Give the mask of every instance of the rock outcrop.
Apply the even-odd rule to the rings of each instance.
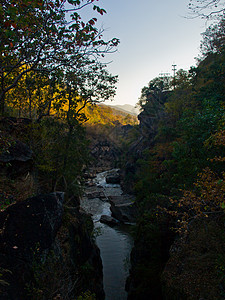
[[[150,223],[149,217],[146,214],[139,222],[136,228],[136,236],[134,242],[134,246],[131,253],[131,264],[130,273],[126,285],[126,289],[128,293],[128,300],[137,300],[155,299],[159,300],[168,299],[163,297],[161,279],[161,275],[169,256],[169,250],[174,238],[173,234],[170,230],[169,222],[158,222],[155,218],[154,223]],[[170,298],[173,299],[184,299],[182,298]]]
[[[51,194],[41,195],[27,199],[26,201],[16,203],[10,206],[0,213],[0,267],[9,271],[6,275],[5,281],[9,284],[9,288],[6,286],[4,299],[26,299],[26,293],[25,288],[31,274],[31,269],[34,253],[38,247],[40,253],[50,248],[54,241],[57,233],[62,223],[63,207],[63,193],[53,193]]]
[[[69,213],[71,221],[68,227],[69,229],[69,239],[64,241],[64,247],[70,250],[70,260],[66,263],[69,263],[68,268],[70,268],[70,272],[71,276],[73,282],[78,282],[74,287],[74,291],[72,299],[76,296],[77,297],[83,293],[83,292],[88,291],[96,295],[96,299],[102,300],[105,299],[105,296],[103,288],[103,270],[102,263],[100,255],[100,251],[91,237],[93,230],[93,223],[91,217],[82,210],[78,210],[71,208],[68,213]]]
[[[103,223],[104,223],[110,226],[114,226],[119,224],[119,221],[112,217],[107,215],[102,215],[100,219],[100,222]]]
[[[139,132],[135,141],[130,145],[126,155],[126,161],[122,169],[122,178],[121,183],[122,187],[125,192],[130,194],[134,193],[134,184],[136,175],[138,171],[138,167],[137,162],[139,159],[143,159],[145,149],[148,149],[154,145],[154,141],[157,131],[158,125],[162,117],[165,117],[165,113],[162,105],[159,105],[157,98],[151,101],[147,102],[144,108],[138,116],[139,123],[138,130]],[[166,92],[162,92],[161,99],[164,103],[170,93],[165,91]]]
[[[106,183],[115,184],[120,184],[121,177],[119,171],[119,170],[117,171],[107,175],[106,178]]]
[[[21,142],[18,140],[16,140],[13,144],[8,150],[8,151],[1,154],[0,157],[0,162],[7,163],[11,163],[15,161],[26,162],[32,160],[32,156],[33,154],[29,147],[25,144]]]
[[[79,206],[63,208],[63,193],[57,192],[30,198],[24,201],[13,204],[0,213],[0,270],[3,274],[2,278],[4,281],[5,285],[0,285],[1,299],[10,299],[14,300],[29,299],[60,299],[73,299],[78,296],[87,291],[96,295],[97,299],[104,299],[102,266],[99,249],[95,244],[91,236],[93,228],[93,223],[90,217],[84,213],[79,211]]]
[[[68,300],[78,298],[83,295],[95,295],[100,300],[104,299],[102,264],[99,250],[93,239],[93,224],[91,217],[80,211],[80,204],[79,197],[72,194],[72,192],[68,193],[66,198],[71,207],[66,206],[63,202],[64,194],[60,192],[47,193],[52,190],[45,173],[42,178],[35,168],[35,158],[29,146],[22,142],[31,134],[31,120],[23,118],[0,118],[0,142],[5,146],[0,149],[0,203],[1,207],[0,214],[0,299],[4,300],[39,299],[59,299]],[[33,197],[38,191],[44,194]]]
[[[123,196],[111,196],[109,197],[109,201],[111,205],[110,209],[112,213],[112,216],[118,220],[123,223],[135,223],[137,215],[137,210],[136,206],[134,202],[134,197],[132,196],[127,196],[127,198],[124,194]]]
[[[19,140],[15,140],[6,152],[3,152],[0,156],[0,162],[2,169],[1,171],[3,172],[5,171],[9,177],[15,179],[16,177],[21,176],[28,173],[32,171],[33,167],[33,154],[29,147],[25,144]]]

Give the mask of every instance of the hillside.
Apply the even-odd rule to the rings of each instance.
[[[129,125],[127,124],[133,125],[138,124],[138,120],[137,117],[127,112],[119,110],[115,108],[100,104],[101,105],[87,106],[84,110],[84,112],[88,120],[87,123],[89,125],[94,125],[98,124],[107,125],[114,125],[112,126],[119,125]]]

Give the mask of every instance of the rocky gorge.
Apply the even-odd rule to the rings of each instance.
[[[36,157],[27,144],[13,137],[23,135],[31,124],[28,119],[4,118],[2,122],[2,132],[13,135],[7,151],[2,152],[0,156],[1,170],[1,178],[4,178],[3,184],[4,188],[8,185],[1,196],[5,203],[0,213],[0,255],[1,267],[0,272],[2,280],[0,285],[1,299],[71,299],[75,297],[94,297],[98,299],[115,299],[115,291],[119,299],[126,299],[125,283],[128,275],[128,268],[129,256],[132,245],[132,238],[129,232],[130,224],[134,224],[136,219],[136,209],[133,195],[124,195],[120,187],[121,173],[119,169],[112,169],[120,155],[119,147],[106,140],[97,141],[91,149],[91,153],[96,161],[99,157],[99,163],[85,174],[85,194],[81,198],[75,195],[65,196],[65,192],[47,192],[49,185],[46,185],[47,181],[40,185],[35,164]],[[103,209],[97,220],[95,215],[91,212],[93,201],[98,201],[98,210]],[[113,262],[117,275],[112,279],[110,274],[115,271],[106,265],[110,256],[112,259],[109,265]],[[13,188],[17,192],[11,197]],[[84,201],[89,207],[85,210]],[[117,284],[116,291],[112,284]],[[113,252],[116,258],[111,257]]]
[[[215,220],[209,215],[207,219],[193,221],[186,236],[181,236],[173,230],[174,216],[164,212],[172,207],[168,200],[173,189],[161,191],[164,183],[158,184],[163,176],[164,168],[158,168],[159,177],[151,177],[151,159],[146,161],[146,157],[151,156],[158,137],[157,126],[167,117],[162,111],[155,116],[147,108],[139,116],[140,123],[136,128],[130,127],[113,129],[109,135],[96,134],[89,144],[90,158],[90,165],[84,164],[79,180],[80,185],[84,177],[83,193],[77,194],[68,193],[65,180],[53,185],[45,176],[42,185],[38,179],[42,177],[37,172],[34,154],[26,143],[18,138],[10,143],[9,148],[0,154],[1,170],[1,180],[5,190],[0,194],[5,203],[0,212],[0,225],[1,299],[81,299],[105,299],[110,300],[181,299],[220,299],[224,292],[223,277],[224,225],[222,212],[218,213]],[[10,118],[3,120],[5,131],[11,134],[21,132],[21,127],[30,125],[29,121]],[[168,157],[162,146],[160,156],[152,163],[164,162]],[[66,192],[48,191],[53,186],[65,188]],[[120,138],[128,139],[128,143],[124,145]],[[132,130],[134,135],[129,142],[128,137]],[[159,206],[164,207],[163,213],[159,210]],[[14,188],[17,193],[9,194]],[[142,166],[147,166],[142,173]],[[119,142],[114,143],[117,137]]]

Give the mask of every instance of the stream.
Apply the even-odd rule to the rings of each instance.
[[[129,231],[130,225],[120,225],[113,227],[107,225],[99,222],[101,215],[106,215],[111,216],[110,205],[107,200],[108,196],[119,196],[123,197],[121,188],[119,184],[107,184],[105,180],[106,175],[114,170],[98,173],[93,181],[93,185],[86,188],[86,196],[84,196],[81,202],[81,206],[87,213],[91,213],[95,228],[96,238],[96,243],[100,250],[100,253],[103,265],[103,282],[106,300],[123,300],[127,299],[127,294],[125,290],[125,284],[129,271],[129,256],[133,245],[133,241]]]

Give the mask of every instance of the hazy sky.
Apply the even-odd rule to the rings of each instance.
[[[111,104],[136,104],[141,93],[141,89],[152,79],[162,73],[168,72],[172,74],[172,64],[176,64],[178,69],[182,68],[188,70],[190,66],[195,65],[195,58],[199,53],[199,48],[201,37],[201,33],[205,31],[206,27],[205,21],[200,19],[189,19],[184,17],[188,17],[188,0],[99,0],[97,4],[107,10],[107,15],[98,17],[98,26],[104,25],[105,31],[105,37],[109,38],[116,37],[120,39],[120,43],[117,53],[112,54],[107,57],[108,61],[112,60],[108,67],[109,71],[115,75],[119,75],[119,80],[116,98]]]

